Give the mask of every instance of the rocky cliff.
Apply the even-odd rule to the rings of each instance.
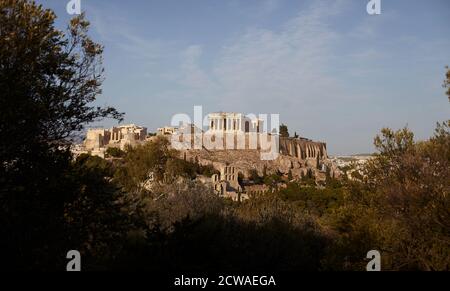
[[[255,169],[261,176],[265,170],[268,175],[277,172],[287,175],[290,171],[294,178],[300,178],[311,170],[318,180],[324,179],[327,169],[331,175],[337,175],[337,169],[327,157],[326,144],[303,139],[291,138],[280,138],[279,148],[280,154],[276,160],[261,160],[260,150],[187,150],[181,151],[182,158],[189,160],[196,161],[203,165],[212,165],[219,170],[227,165],[232,165],[247,178],[250,174],[250,170]]]

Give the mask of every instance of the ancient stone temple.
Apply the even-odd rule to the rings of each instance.
[[[251,118],[241,113],[236,113],[218,112],[208,114],[208,119],[209,123],[208,130],[210,132],[246,132],[244,133],[253,132],[260,132],[263,126],[263,121],[255,117]]]
[[[188,123],[175,127],[167,127],[159,128],[157,134],[169,139],[171,147],[179,152],[181,159],[197,161],[202,165],[211,165],[221,173],[209,179],[218,195],[229,197],[234,200],[242,200],[250,194],[262,193],[269,190],[260,185],[244,184],[240,185],[237,175],[241,175],[241,182],[255,175],[255,170],[259,176],[275,174],[282,175],[286,178],[299,179],[314,176],[318,182],[326,180],[327,175],[338,177],[340,172],[334,162],[328,158],[326,143],[299,137],[281,137],[276,130],[267,133],[270,121],[255,116],[232,112],[216,112],[207,115],[203,129]],[[131,146],[145,143],[147,139],[147,128],[131,124],[105,129],[89,129],[84,144],[74,150],[77,154],[85,152],[104,157],[107,149],[112,146],[124,149],[129,145]]]
[[[126,145],[133,145],[140,142],[144,141],[147,135],[147,129],[143,127],[132,124],[128,125],[124,125],[113,127],[110,129],[89,129],[84,143],[86,150],[92,150],[104,147],[112,146],[119,147],[123,149]]]
[[[89,129],[86,135],[86,139],[84,140],[83,144],[74,154],[76,155],[82,153],[90,153],[104,158],[107,147],[116,147],[123,150],[128,146],[134,146],[143,143],[147,136],[147,128],[131,124],[129,125],[123,125],[106,129]]]
[[[241,113],[233,113],[219,112],[208,114],[207,119],[207,131],[201,131],[200,140],[203,139],[203,147],[194,147],[193,139],[184,141],[189,145],[185,148],[180,150],[183,158],[197,160],[204,165],[210,164],[220,171],[229,166],[246,178],[250,176],[251,171],[256,170],[259,175],[278,173],[298,179],[311,174],[318,180],[324,180],[327,173],[334,177],[340,174],[337,168],[328,157],[326,143],[313,141],[309,139],[298,137],[280,137],[277,133],[265,132],[267,126],[264,121],[256,118],[251,118]],[[262,153],[268,149],[273,150],[274,140],[276,141],[276,150],[278,154],[272,159],[262,159]],[[266,189],[252,189],[256,192],[266,191]],[[211,147],[204,141],[210,141],[215,147]],[[179,136],[181,141],[184,136]],[[220,178],[218,182],[225,180]],[[220,187],[219,182],[216,187]],[[251,187],[247,187],[249,192]]]
[[[220,196],[231,199],[234,201],[241,201],[249,198],[248,196],[242,192],[242,188],[238,181],[238,172],[236,168],[231,166],[223,166],[220,171],[220,175],[216,174],[212,175],[211,179],[213,186],[214,191]]]

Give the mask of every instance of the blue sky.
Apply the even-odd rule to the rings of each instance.
[[[171,117],[178,112],[193,115],[193,105],[202,105],[205,113],[215,111],[232,111],[248,113],[279,113],[281,121],[288,124],[291,134],[295,131],[302,136],[327,142],[331,154],[347,154],[373,151],[372,140],[382,127],[400,128],[407,125],[415,132],[417,140],[431,136],[436,122],[449,119],[450,105],[441,86],[445,72],[444,65],[450,65],[450,0],[381,0],[382,15],[369,16],[366,11],[367,0],[310,1],[256,0],[169,0],[151,1],[81,0],[82,7],[91,23],[92,38],[105,46],[104,63],[106,71],[103,93],[97,103],[111,105],[126,113],[125,122],[147,126],[151,130],[170,123]],[[70,18],[64,9],[69,0],[39,0],[45,7],[52,8],[58,16],[57,25],[62,29]],[[113,121],[103,121],[102,125],[111,126]]]

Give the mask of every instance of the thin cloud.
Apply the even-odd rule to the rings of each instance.
[[[118,13],[117,7],[109,7],[107,12],[101,10],[93,6],[89,6],[88,10],[92,27],[100,37],[102,41],[113,47],[119,48],[123,51],[125,56],[141,60],[149,64],[154,64],[164,56],[168,51],[168,44],[160,40],[150,39],[139,34],[134,33],[132,28],[126,23],[130,22]]]
[[[227,108],[243,111],[257,107],[263,107],[276,109],[278,104],[293,105],[303,105],[314,98],[329,98],[325,92],[337,89],[336,80],[326,74],[326,67],[332,52],[332,44],[340,37],[327,24],[327,18],[338,13],[338,6],[332,7],[319,3],[302,12],[295,18],[285,23],[282,30],[278,32],[260,29],[250,29],[242,36],[232,41],[220,51],[210,71],[206,72],[192,62],[192,55],[188,61],[189,67],[182,66],[182,71],[189,77],[183,78],[183,82],[192,80],[192,86],[198,88],[198,79],[191,76],[201,76],[201,83],[215,84],[206,86],[203,94],[209,95],[212,100],[217,102],[218,107]],[[200,61],[198,54],[195,61]],[[191,69],[195,67],[195,75]]]

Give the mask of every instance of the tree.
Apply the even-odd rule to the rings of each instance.
[[[65,205],[76,199],[78,194],[72,190],[71,156],[67,146],[70,139],[87,123],[106,117],[121,119],[123,115],[110,107],[95,107],[91,105],[101,91],[103,69],[101,56],[103,48],[91,40],[87,34],[89,24],[82,15],[71,20],[66,34],[54,28],[55,14],[51,11],[30,1],[22,0],[0,0],[0,135],[4,137],[0,141],[0,200],[1,248],[7,254],[3,266],[9,268],[32,268],[49,269],[62,268],[61,264],[65,259],[65,253],[69,247],[63,214]]]
[[[283,124],[281,124],[280,127],[280,136],[283,137],[289,137],[289,134],[287,125]]]
[[[16,146],[35,141],[58,146],[73,133],[81,130],[86,123],[105,117],[112,117],[121,119],[122,115],[113,108],[92,107],[91,104],[101,92],[103,68],[102,63],[102,46],[93,42],[87,35],[89,24],[82,15],[71,20],[67,35],[54,28],[55,14],[51,11],[24,0],[9,0],[0,2],[0,19],[1,32],[0,46],[0,83],[2,95],[1,104],[2,111],[1,120],[1,133],[6,136],[21,132],[14,140],[9,141],[9,152],[12,157],[23,147]]]
[[[446,94],[448,97],[450,102],[450,70],[448,66],[446,66],[446,71],[447,69],[446,75],[446,79],[444,81],[443,86],[446,90],[447,88]]]
[[[264,173],[262,177],[261,177],[256,169],[251,169],[249,172],[249,179],[254,182],[252,183],[258,184],[262,184],[264,181],[264,175],[265,177]]]
[[[380,153],[367,165],[366,173],[368,178],[367,184],[372,202],[372,206],[377,212],[385,225],[389,225],[393,232],[398,234],[394,237],[385,237],[381,234],[384,247],[392,258],[392,269],[445,270],[449,268],[450,254],[448,247],[448,233],[450,217],[448,210],[450,206],[450,199],[447,193],[450,188],[450,183],[448,178],[450,174],[450,128],[448,124],[438,125],[435,136],[426,141],[418,142],[413,141],[413,134],[406,128],[395,132],[385,128],[375,140],[375,144]]]
[[[450,254],[449,244],[450,214],[450,198],[448,194],[450,187],[450,129],[450,120],[442,124],[438,123],[434,136],[427,140],[416,142],[413,134],[409,129],[405,128],[396,131],[386,128],[373,140],[378,152],[364,167],[364,180],[360,182],[356,181],[346,181],[348,191],[341,206],[327,219],[327,223],[337,234],[324,263],[324,268],[339,269],[363,269],[364,265],[360,258],[364,256],[368,248],[382,251],[382,263],[384,270],[449,270]]]
[[[119,148],[114,147],[110,147],[106,149],[106,154],[111,157],[120,158],[124,157],[126,153],[122,150]]]
[[[290,169],[289,168],[288,177],[288,181],[291,181],[293,178],[292,170]]]
[[[115,166],[113,162],[94,156],[83,154],[78,157],[75,162],[71,165],[70,174],[71,181],[70,186],[71,191],[75,193],[74,199],[65,205],[64,210],[64,217],[67,239],[83,256],[83,270],[101,270],[110,262],[121,249],[125,235],[132,225],[130,220],[126,214],[120,210],[127,205],[123,198],[125,196],[116,184],[110,182],[115,172]]]
[[[123,165],[119,168],[115,174],[115,181],[127,191],[134,192],[143,190],[143,183],[148,179],[150,174],[153,174],[154,179],[157,181],[162,181],[168,165],[168,161],[174,157],[175,157],[175,153],[169,149],[169,140],[163,137],[160,137],[155,140],[146,144],[129,149],[123,160]],[[169,163],[170,168],[178,173],[180,163],[173,164]]]
[[[263,180],[264,184],[272,188],[277,188],[278,183],[282,182],[282,175],[278,170],[277,172],[270,175],[267,175],[263,177]]]

